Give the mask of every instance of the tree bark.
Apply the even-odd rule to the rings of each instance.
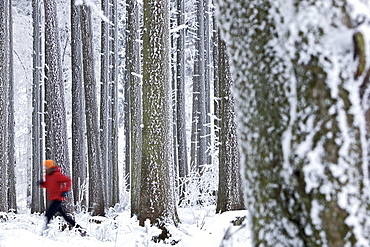
[[[83,5],[81,7],[81,23],[83,55],[83,71],[84,79],[86,115],[87,144],[88,150],[89,174],[89,209],[95,215],[104,215],[105,203],[103,180],[103,170],[101,166],[101,153],[99,139],[99,135],[98,108],[95,77],[94,74],[94,61],[92,41],[91,10],[89,6]]]
[[[358,12],[367,13],[370,8],[368,3],[361,5],[361,11],[357,12],[360,1],[351,2],[343,0],[340,5],[333,0],[321,5],[311,1],[241,1],[217,0],[224,37],[228,44],[229,54],[232,54],[232,72],[235,83],[238,118],[238,134],[241,147],[241,158],[246,184],[245,192],[248,210],[251,216],[253,246],[345,246],[370,245],[369,226],[369,188],[368,155],[364,112],[359,97],[361,83],[358,57],[354,53],[353,35],[357,29],[368,30],[369,14],[359,16]],[[356,22],[361,18],[363,26]]]
[[[219,65],[218,69],[219,87],[220,109],[220,114],[217,118],[220,120],[219,149],[219,180],[216,212],[221,213],[227,211],[245,209],[243,197],[242,183],[240,169],[240,158],[237,141],[235,115],[234,98],[232,91],[232,86],[233,84],[230,71],[229,59],[226,50],[226,44],[221,39],[219,42]]]
[[[40,190],[39,186],[37,186],[36,181],[42,178],[42,173],[43,151],[43,137],[44,135],[42,126],[43,116],[43,97],[42,86],[43,82],[42,75],[43,74],[42,67],[42,52],[41,48],[42,44],[41,21],[41,4],[39,0],[32,0],[33,14],[33,64],[33,74],[32,97],[32,104],[33,108],[32,115],[32,161],[31,198],[31,213],[38,212],[42,212],[45,210],[44,195]]]
[[[187,154],[186,125],[185,98],[185,26],[179,30],[179,36],[177,39],[177,56],[176,74],[177,76],[176,81],[177,87],[176,96],[177,112],[176,110],[177,142],[177,146],[178,166],[180,182],[180,197],[183,198],[184,196],[185,184],[183,184],[185,179],[189,172]],[[177,19],[177,26],[180,27],[185,24],[185,3],[181,0],[177,0],[177,10],[178,14]]]
[[[84,187],[88,186],[86,181],[87,175],[86,138],[85,136],[86,132],[84,94],[82,69],[82,56],[81,21],[80,6],[75,5],[76,0],[71,0],[71,41],[72,63],[72,142],[72,170],[74,202],[76,206],[82,207],[86,206],[86,193]]]
[[[139,3],[135,0],[128,0],[127,7],[128,18],[127,23],[127,58],[126,62],[127,70],[127,80],[129,83],[129,100],[130,110],[129,120],[130,126],[130,150],[131,157],[130,174],[131,204],[131,215],[139,215],[140,191],[141,168],[142,156],[142,100],[141,71],[141,46],[139,42],[140,38],[140,22]]]
[[[5,0],[0,3],[0,24],[2,28],[0,30],[0,99],[0,198],[2,198],[0,201],[0,212],[8,212],[8,188],[7,180],[8,153],[8,137],[9,128],[8,124],[9,112],[9,76],[10,54],[9,50],[10,46],[9,37],[9,1]]]
[[[169,0],[160,1],[144,0],[144,7],[143,59],[143,144],[141,179],[140,206],[139,225],[144,226],[145,219],[149,219],[151,223],[161,228],[167,223],[173,224],[177,224],[177,215],[175,203],[174,183],[173,146],[172,132],[171,93],[170,58],[169,19]]]

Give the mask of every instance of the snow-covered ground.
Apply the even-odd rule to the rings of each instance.
[[[178,227],[170,226],[169,229],[172,236],[165,242],[156,243],[152,241],[153,237],[159,235],[159,229],[152,227],[140,227],[136,219],[130,217],[130,213],[128,210],[118,213],[111,213],[105,218],[95,218],[85,213],[76,214],[76,222],[88,230],[88,236],[82,237],[78,233],[73,230],[60,230],[59,224],[65,221],[58,217],[51,222],[48,230],[43,231],[44,219],[44,215],[34,214],[14,214],[0,215],[0,247],[35,246],[41,246],[66,247],[93,247],[97,246],[102,247],[124,246],[125,247],[164,246],[195,247],[199,246],[204,247],[216,247],[220,246],[247,247],[251,246],[249,239],[249,230],[245,225],[246,219],[241,226],[234,226],[231,222],[247,215],[247,211],[234,211],[221,214],[215,214],[215,207],[201,208],[180,208],[178,211],[181,222]],[[102,221],[98,224],[93,221]],[[227,237],[223,240],[224,236],[229,236]]]

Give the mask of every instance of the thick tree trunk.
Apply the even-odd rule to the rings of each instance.
[[[96,85],[94,73],[94,61],[92,41],[91,10],[88,6],[82,4],[81,11],[81,22],[83,54],[83,69],[85,94],[86,116],[87,143],[88,151],[89,175],[89,209],[95,215],[104,215],[105,201],[103,183],[102,179],[103,179],[101,163],[101,155],[99,139],[99,135],[98,108],[96,89]]]
[[[32,0],[33,14],[33,75],[32,98],[32,104],[33,108],[32,115],[32,163],[31,196],[31,212],[43,212],[45,209],[44,196],[36,182],[38,180],[42,178],[42,173],[43,151],[43,130],[42,126],[43,116],[43,100],[42,85],[43,81],[42,76],[42,53],[41,49],[42,43],[41,36],[42,38],[41,27],[41,4],[39,0]]]
[[[253,246],[365,246],[370,245],[369,224],[369,189],[367,142],[364,113],[359,95],[362,81],[358,68],[361,63],[354,53],[353,44],[354,24],[360,32],[369,32],[369,3],[358,1],[342,1],[339,6],[334,0],[321,5],[316,1],[239,1],[219,0],[220,16],[224,36],[228,43],[229,52],[232,56],[232,72],[235,82],[238,119],[238,134],[241,146],[242,164],[246,181],[246,199],[253,231]],[[359,19],[363,20],[360,24],[355,22]],[[366,13],[360,17],[358,13]]]
[[[85,111],[82,69],[82,51],[81,28],[81,23],[80,6],[75,5],[75,0],[71,0],[71,41],[72,63],[72,142],[72,170],[74,202],[76,206],[80,206],[81,207],[86,206],[86,193],[84,189],[86,185],[87,172],[86,143]]]
[[[45,125],[47,130],[46,135],[46,145],[47,149],[46,158],[49,159],[55,160],[56,164],[61,167],[66,174],[70,176],[70,169],[69,152],[67,140],[68,139],[67,130],[66,113],[65,109],[64,84],[62,77],[62,71],[61,54],[59,34],[57,14],[57,6],[55,0],[48,1],[44,1],[45,23],[45,100],[46,116]],[[67,197],[67,210],[72,212],[73,208],[72,197]]]
[[[240,163],[240,159],[237,140],[235,116],[234,97],[232,91],[232,81],[228,56],[226,52],[226,46],[224,42],[220,40],[219,45],[219,68],[218,66],[219,78],[220,116],[217,118],[220,119],[219,162],[219,181],[216,213],[234,210],[240,210],[245,208],[243,197]]]
[[[172,120],[170,62],[169,15],[169,0],[160,1],[144,0],[144,7],[143,59],[143,144],[141,179],[140,206],[139,222],[142,227],[146,219],[161,228],[167,223],[173,224],[177,224],[177,216],[175,202],[174,182],[173,175],[174,171],[173,158]]]
[[[142,90],[140,74],[141,74],[141,67],[140,65],[141,61],[140,57],[141,51],[141,46],[139,42],[140,38],[140,24],[139,3],[135,0],[129,0],[127,6],[128,19],[127,34],[127,78],[129,82],[129,105],[134,107],[130,107],[130,114],[128,120],[130,124],[130,150],[131,157],[130,173],[131,205],[131,215],[139,215],[140,191],[141,170],[142,154],[142,95]]]

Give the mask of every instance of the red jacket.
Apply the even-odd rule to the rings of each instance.
[[[67,176],[61,173],[61,172],[59,167],[54,167],[55,171],[51,174],[47,174],[46,177],[45,181],[44,181],[40,183],[40,187],[46,188],[47,192],[48,200],[52,201],[56,200],[61,201],[65,200],[65,197],[62,196],[63,193],[69,191],[71,187],[71,179]]]

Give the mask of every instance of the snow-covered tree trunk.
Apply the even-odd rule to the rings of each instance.
[[[369,63],[360,61],[361,56],[356,56],[354,47],[364,47],[365,61],[369,55],[368,40],[370,7],[368,2],[358,0],[350,1],[293,1],[277,0],[265,1],[217,0],[224,38],[228,44],[236,90],[236,101],[238,117],[238,134],[241,147],[241,159],[246,185],[246,197],[252,229],[253,246],[369,246],[369,186],[367,146],[364,110],[359,94],[364,77],[364,69],[369,67]],[[354,36],[362,36],[366,41],[359,45]]]
[[[13,210],[17,210],[16,193],[16,189],[15,168],[16,164],[15,153],[15,145],[14,138],[15,140],[14,123],[14,82],[13,49],[13,28],[12,5],[12,0],[9,0],[9,43],[10,41],[9,48],[9,61],[10,65],[9,70],[9,115],[8,122],[9,128],[8,135],[9,133],[8,142],[8,160],[9,158],[8,165],[8,207]]]
[[[117,107],[118,103],[118,49],[118,9],[116,0],[108,0],[108,11],[109,21],[107,41],[108,41],[108,83],[108,111],[109,115],[108,120],[108,143],[109,151],[108,149],[107,176],[107,195],[107,202],[110,206],[114,206],[118,201],[119,190],[118,177],[118,111]]]
[[[110,99],[109,88],[109,27],[109,23],[105,20],[101,20],[101,51],[100,55],[101,59],[100,82],[100,139],[101,159],[103,171],[102,172],[106,201],[108,204],[110,196],[111,198],[110,187],[108,184],[108,178],[110,175],[109,162],[110,158],[107,156],[111,148],[109,140],[111,134],[109,128],[110,109],[109,104]],[[108,17],[109,15],[109,0],[101,0],[101,7],[104,15]]]
[[[219,181],[216,212],[218,213],[227,211],[244,209],[245,205],[244,205],[242,185],[240,170],[240,160],[236,132],[234,97],[232,91],[232,80],[230,70],[229,58],[226,52],[226,44],[221,39],[219,42],[219,58],[218,75],[219,81],[218,94],[220,105],[220,113],[218,117],[220,125],[219,136]]]
[[[98,107],[95,76],[94,73],[94,60],[92,38],[91,7],[82,4],[81,9],[81,31],[82,43],[83,67],[85,103],[86,125],[87,138],[89,173],[89,208],[94,215],[104,215],[105,203],[103,177],[103,170],[101,166],[101,155],[99,137],[99,131],[100,131],[98,119]]]
[[[131,164],[130,176],[131,202],[131,215],[139,215],[140,191],[142,152],[142,88],[140,74],[141,76],[141,61],[140,57],[141,51],[140,38],[140,14],[138,1],[134,0],[128,0],[126,5],[127,15],[127,46],[126,50],[127,58],[126,62],[127,74],[127,81],[129,84],[129,99],[130,113],[128,121],[130,122],[130,134],[131,140],[130,144]]]
[[[212,63],[211,44],[213,29],[212,23],[213,11],[211,8],[212,5],[210,0],[204,0],[204,67],[204,78],[205,86],[204,84],[205,94],[204,98],[205,102],[205,113],[206,117],[205,124],[205,130],[206,134],[202,137],[205,138],[205,153],[206,155],[205,160],[206,164],[212,164],[212,153],[210,149],[212,141],[212,130],[213,126],[212,121],[210,116],[211,112],[211,96],[212,68],[213,64]]]
[[[71,31],[72,75],[72,92],[71,90],[72,98],[72,172],[74,201],[75,205],[84,206],[86,205],[86,192],[84,188],[86,186],[87,170],[86,147],[86,136],[84,95],[82,69],[82,51],[81,28],[81,23],[80,6],[75,4],[76,0],[71,0]]]
[[[64,86],[62,78],[61,52],[59,38],[59,33],[57,17],[57,6],[55,0],[53,0],[44,2],[45,19],[45,87],[45,96],[48,120],[46,121],[48,141],[47,146],[48,150],[47,154],[50,155],[46,158],[55,160],[58,165],[62,167],[65,173],[69,174],[70,169],[67,139],[67,128],[65,107],[64,98]]]
[[[0,2],[0,23],[1,27],[0,32],[0,199],[0,212],[8,212],[8,186],[7,181],[8,151],[8,137],[9,128],[8,124],[9,110],[8,104],[9,104],[9,78],[10,53],[9,16],[9,0],[4,1]]]
[[[187,153],[186,125],[185,97],[185,25],[185,2],[182,0],[177,0],[177,25],[180,29],[179,31],[179,35],[177,38],[177,46],[176,83],[176,106],[177,146],[177,153],[179,178],[184,180],[189,173]],[[185,185],[180,182],[181,187],[180,190],[180,196],[182,199],[184,195]]]
[[[170,64],[169,11],[169,0],[160,1],[150,0],[144,0],[143,62],[143,128],[142,132],[143,142],[141,178],[140,207],[139,222],[142,227],[147,218],[153,224],[163,228],[166,223],[172,224],[177,223],[177,215],[176,211],[173,174],[174,173],[172,127],[171,85]]]
[[[217,117],[221,115],[220,103],[220,99],[219,95],[220,91],[219,72],[218,66],[219,68],[219,42],[221,41],[220,36],[220,30],[218,26],[217,19],[216,21],[215,17],[213,21],[217,31],[215,33],[213,37],[213,44],[212,48],[213,58],[213,62],[214,72],[213,77],[214,99],[214,113],[215,117],[214,121],[215,129],[215,141],[216,145],[215,146],[216,150],[218,149],[219,141],[219,131],[220,119]],[[230,60],[229,58],[229,62],[230,64]]]
[[[119,202],[119,198],[118,159],[118,82],[118,66],[119,62],[118,57],[118,7],[117,0],[110,0],[109,7],[110,5],[110,22],[111,24],[109,30],[109,52],[110,56],[109,59],[109,65],[110,71],[109,75],[110,81],[110,100],[109,104],[111,117],[110,115],[110,133],[111,135],[109,141],[111,148],[109,154],[110,160],[109,164],[110,172],[111,176],[109,177],[110,191],[111,194],[109,203],[113,206]]]
[[[38,0],[32,0],[33,32],[33,74],[32,97],[32,105],[33,109],[32,114],[32,163],[31,196],[31,212],[44,212],[44,194],[41,192],[39,187],[36,183],[36,181],[42,178],[42,167],[41,165],[43,161],[43,130],[42,126],[43,116],[43,100],[42,85],[43,81],[42,74],[42,52],[41,48],[42,44],[41,21],[41,2]]]
[[[193,92],[192,128],[191,147],[191,163],[192,167],[197,169],[199,173],[203,173],[203,168],[207,161],[206,155],[207,145],[206,138],[207,130],[206,121],[207,117],[206,106],[206,88],[205,73],[206,69],[205,54],[205,23],[204,19],[205,15],[205,11],[204,0],[197,0],[197,18],[198,24],[196,46],[196,54],[194,63]]]

